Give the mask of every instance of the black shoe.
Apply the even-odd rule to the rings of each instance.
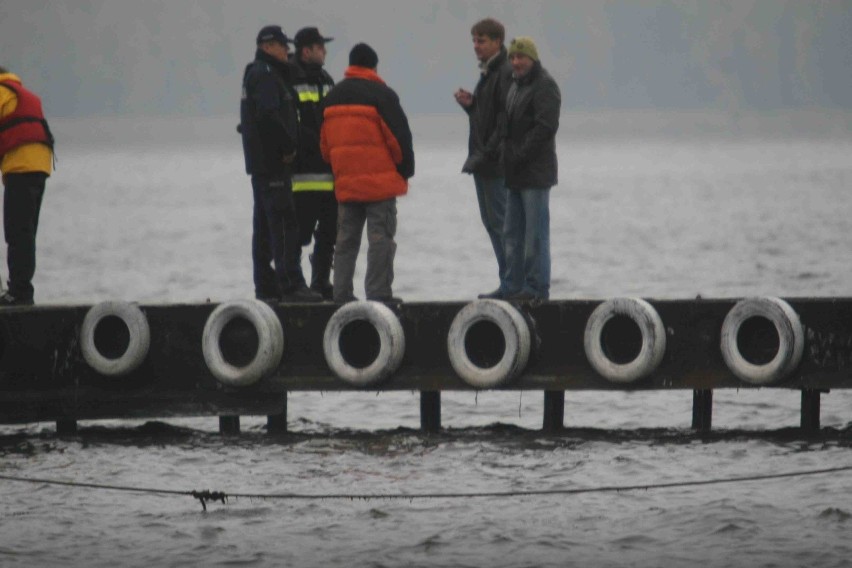
[[[353,296],[348,296],[350,297],[346,297],[339,299],[333,299],[334,303],[340,305],[341,305],[353,302],[358,302],[359,300],[357,297]]]
[[[502,291],[499,287],[491,292],[479,294],[478,297],[480,299],[503,299],[504,296]]]
[[[312,284],[310,289],[320,294],[324,300],[333,300],[333,286],[327,283],[323,284]]]
[[[15,297],[7,291],[0,295],[0,307],[15,306],[23,306],[34,305],[33,299],[26,299]]]
[[[281,301],[285,303],[311,303],[315,302],[318,303],[323,301],[322,296],[317,292],[312,290],[305,286],[303,286],[284,294]]]

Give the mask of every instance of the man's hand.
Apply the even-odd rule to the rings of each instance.
[[[294,162],[296,155],[296,151],[294,151],[290,154],[285,154],[282,159],[285,164],[290,164]]]
[[[457,103],[462,107],[467,108],[471,106],[473,102],[473,97],[472,93],[461,88],[459,88],[454,94]]]

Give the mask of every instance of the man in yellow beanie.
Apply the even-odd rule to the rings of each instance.
[[[53,148],[54,141],[43,113],[40,99],[22,85],[20,78],[0,66],[0,166],[4,187],[4,210],[3,221],[5,237],[8,246],[7,261],[9,273],[8,288],[0,297],[0,306],[33,305],[34,290],[31,282],[35,272],[36,256],[36,234],[46,179],[52,172]]]
[[[509,288],[507,299],[521,301],[537,301],[549,299],[550,287],[550,235],[549,198],[550,188],[557,184],[557,158],[555,148],[555,136],[558,129],[561,105],[561,92],[554,79],[541,65],[537,48],[530,37],[517,37],[510,43],[508,54],[513,73],[513,82],[507,95],[507,136],[504,149],[505,180],[508,191],[504,231],[506,262],[506,278]]]

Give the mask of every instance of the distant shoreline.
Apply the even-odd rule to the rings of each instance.
[[[680,110],[658,110],[654,109],[577,111],[562,110],[559,138],[589,138],[674,137],[694,135],[743,138],[768,137],[852,138],[852,110],[814,108],[766,111]],[[225,116],[99,116],[49,119],[60,148],[74,145],[91,146],[181,145],[202,146],[233,144],[236,149],[240,141],[236,131],[238,118],[236,114]],[[410,121],[416,144],[450,140],[466,143],[468,132],[467,116],[461,111],[454,113],[412,115]]]

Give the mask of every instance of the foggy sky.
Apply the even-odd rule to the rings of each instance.
[[[0,0],[0,64],[21,75],[25,83],[41,94],[49,116],[227,115],[237,113],[242,70],[253,57],[255,36],[262,24],[279,23],[291,37],[301,26],[314,25],[335,39],[330,45],[326,67],[336,80],[341,80],[351,46],[360,41],[370,43],[379,54],[379,72],[398,93],[408,113],[456,112],[457,108],[451,94],[457,87],[473,88],[478,72],[470,41],[469,27],[482,17],[495,16],[507,26],[507,36],[530,35],[537,41],[541,60],[561,85],[564,109],[719,109],[852,108],[852,0],[516,0],[511,2],[444,0],[313,0],[306,2],[258,0]]]

